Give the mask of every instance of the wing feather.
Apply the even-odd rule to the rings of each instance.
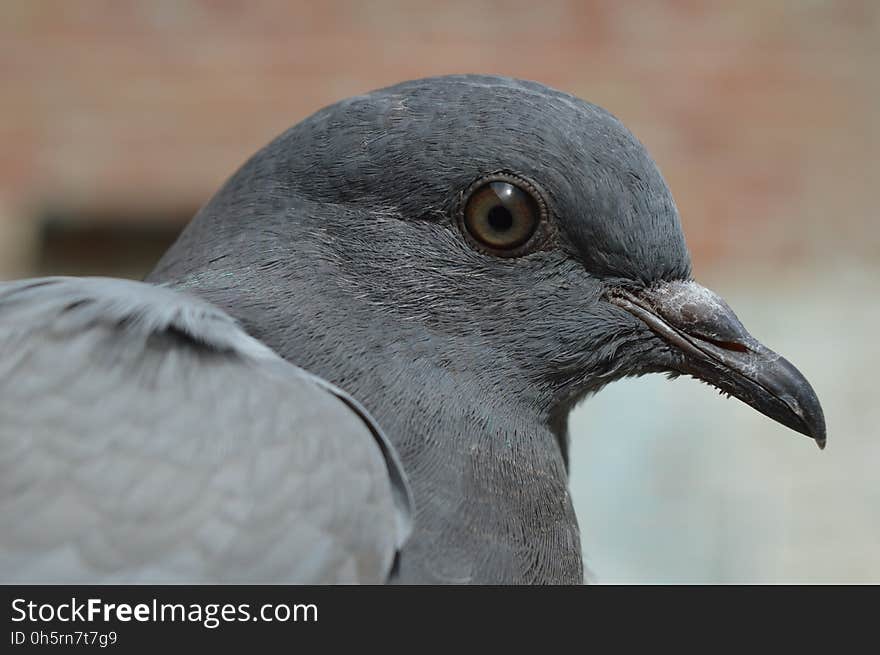
[[[287,362],[242,331],[227,314],[200,299],[169,289],[136,282],[95,278],[44,278],[0,285],[0,577],[4,583],[213,583],[384,582],[409,529],[411,504],[406,482],[392,447],[365,410],[344,392]]]

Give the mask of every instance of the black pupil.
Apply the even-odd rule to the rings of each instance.
[[[510,211],[502,205],[497,205],[490,210],[487,217],[488,222],[492,229],[499,232],[503,232],[509,230],[513,224],[513,217]]]

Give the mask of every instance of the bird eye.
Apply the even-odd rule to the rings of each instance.
[[[500,255],[519,254],[509,252],[525,244],[537,230],[542,214],[541,206],[536,198],[531,193],[512,181],[500,179],[486,182],[469,193],[464,206],[463,217],[463,224],[468,233],[480,244]]]

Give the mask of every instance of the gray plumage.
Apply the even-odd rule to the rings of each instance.
[[[253,156],[200,211],[147,280],[201,298],[215,315],[232,317],[246,333],[285,360],[346,390],[370,411],[398,453],[415,502],[414,527],[390,579],[401,582],[580,583],[583,577],[579,532],[567,487],[567,415],[576,402],[620,377],[655,372],[696,375],[824,444],[824,424],[815,395],[793,366],[781,377],[781,359],[749,336],[726,305],[690,279],[691,266],[674,201],[658,169],[640,143],[617,119],[598,107],[534,83],[495,77],[455,76],[410,82],[339,102],[304,120]],[[473,244],[460,222],[467,190],[492,175],[513,176],[532,192],[543,209],[539,228],[520,257],[497,256]],[[352,498],[340,499],[356,471],[338,450],[282,475],[293,483],[324,474],[326,499],[311,510],[340,518],[331,531],[347,553],[359,551],[365,512]],[[227,420],[266,420],[264,413],[289,411],[299,416],[312,399],[276,390],[265,405],[228,409]],[[392,513],[386,497],[383,511],[373,508],[385,536],[382,564],[388,566]],[[164,446],[200,458],[191,442],[191,424]],[[243,373],[233,366],[241,385],[223,385],[225,402],[244,402]],[[325,551],[279,529],[301,557]],[[117,401],[142,407],[152,400],[139,389]],[[382,461],[374,456],[371,471],[395,469],[391,453]],[[187,421],[205,411],[180,399]],[[207,374],[200,359],[188,374],[201,380]],[[155,431],[134,437],[154,449]],[[116,370],[116,385],[130,374],[130,367]],[[198,486],[196,478],[183,476],[182,485]],[[403,484],[388,484],[403,499]],[[35,477],[27,485],[49,484]]]
[[[229,316],[195,297],[141,283],[107,279],[47,278],[0,285],[0,495],[0,569],[5,583],[346,582],[383,582],[408,531],[408,501],[399,466],[377,426],[346,394],[285,361],[243,332]]]

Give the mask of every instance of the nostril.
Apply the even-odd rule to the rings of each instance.
[[[745,345],[739,342],[718,340],[707,337],[701,335],[700,338],[716,346],[726,350],[744,353],[750,352],[750,349]]]

